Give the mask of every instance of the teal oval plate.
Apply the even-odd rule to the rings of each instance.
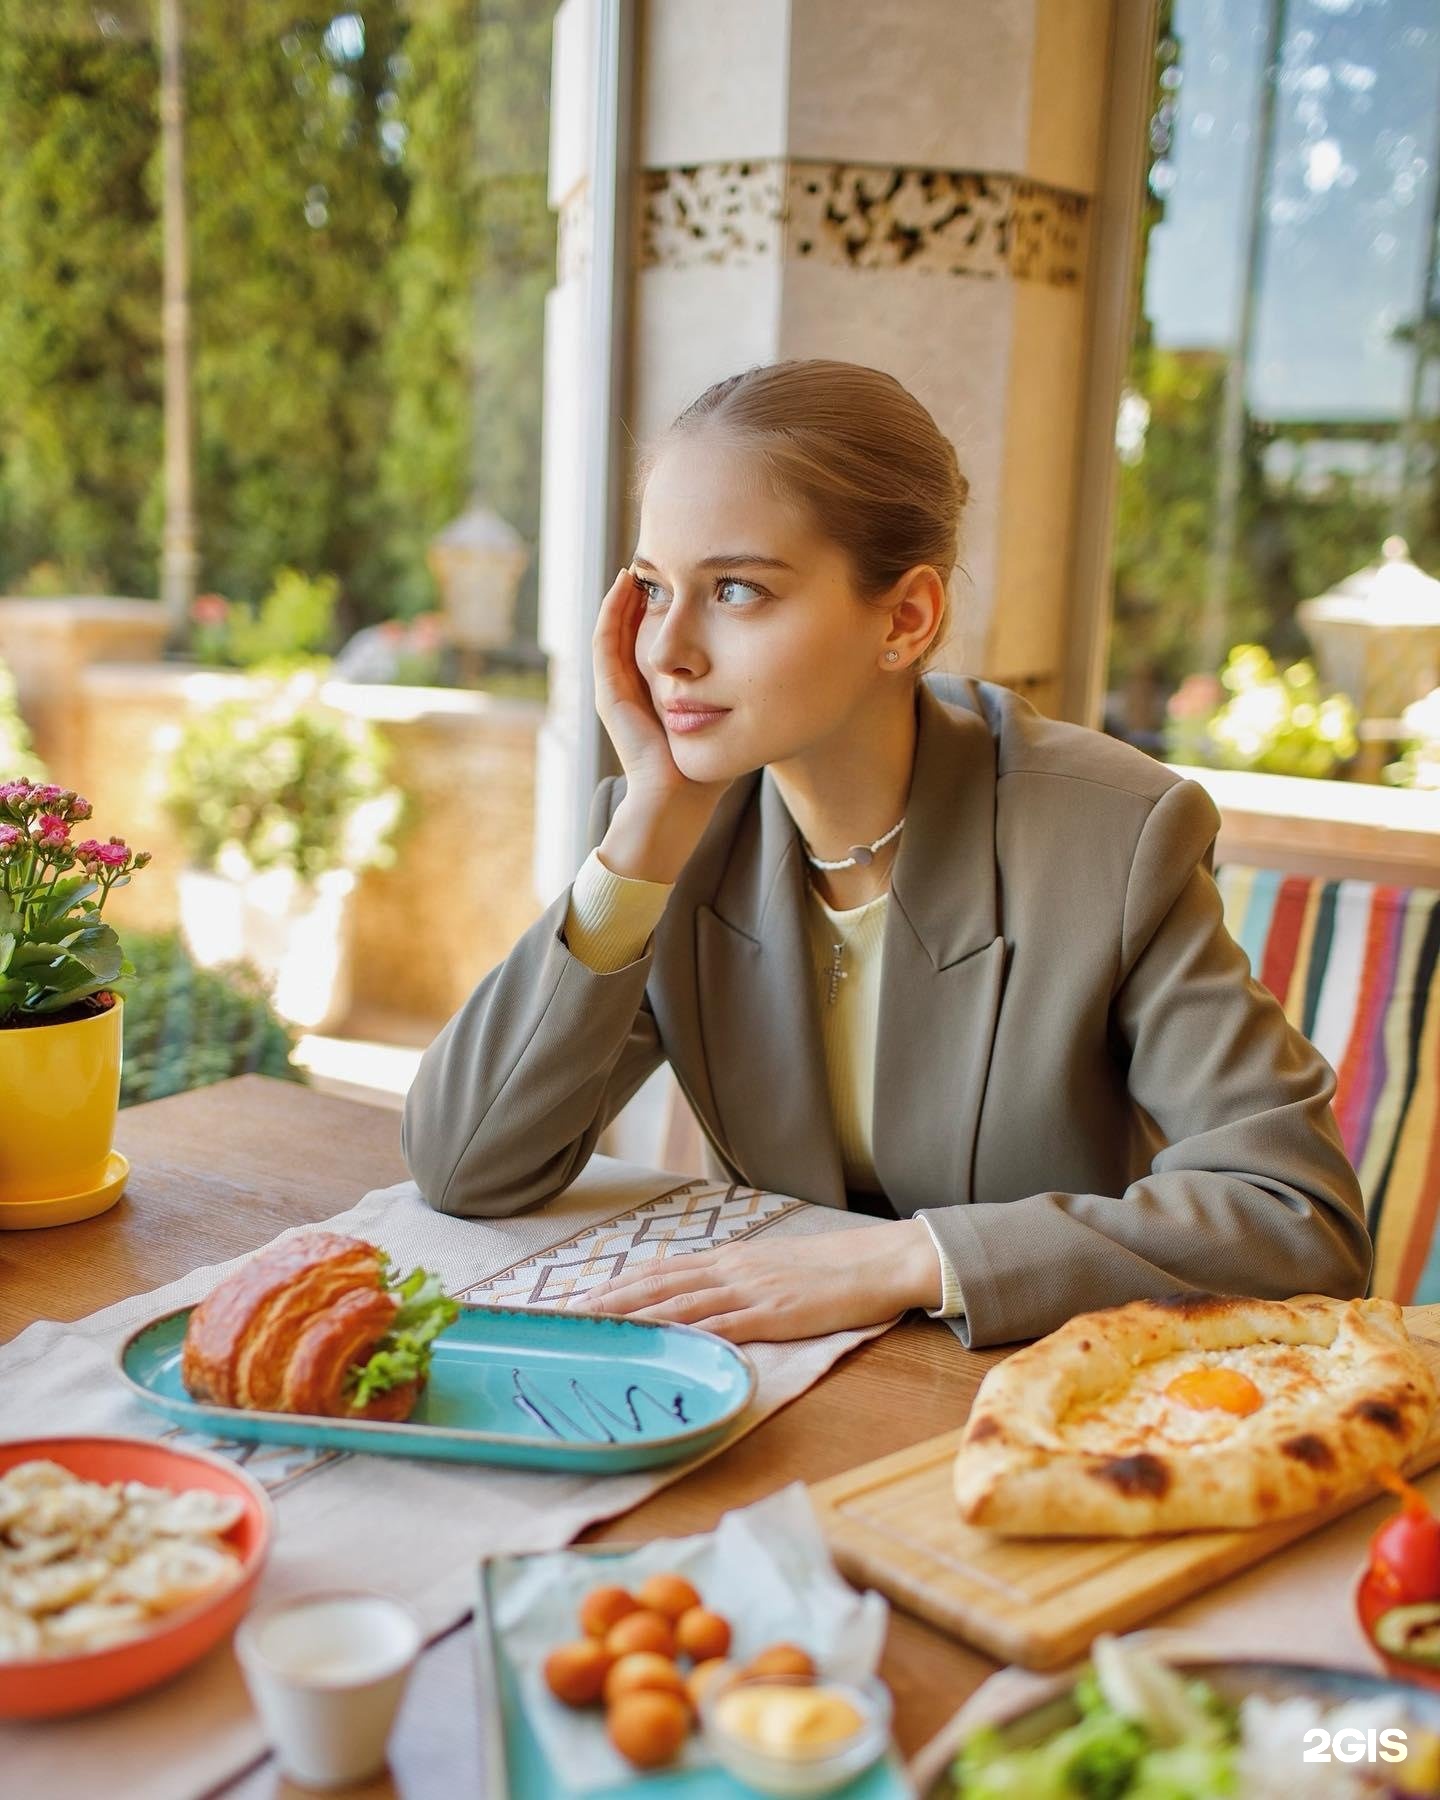
[[[462,1305],[459,1319],[435,1340],[429,1381],[409,1421],[392,1423],[244,1410],[191,1400],[181,1380],[181,1350],[192,1307],[172,1312],[135,1331],[116,1353],[119,1372],[140,1400],[188,1428],[231,1439],[307,1445],[346,1451],[594,1472],[623,1472],[675,1461],[710,1449],[734,1428],[752,1400],[756,1385],[755,1367],[741,1350],[697,1328],[588,1314]]]

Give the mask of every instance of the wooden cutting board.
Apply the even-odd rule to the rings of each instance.
[[[1327,1507],[1272,1525],[1244,1531],[1197,1532],[1139,1539],[1016,1539],[965,1525],[958,1517],[951,1487],[952,1461],[963,1433],[956,1429],[811,1487],[810,1491],[837,1562],[852,1581],[884,1592],[895,1604],[1002,1661],[1040,1670],[1061,1666],[1086,1652],[1097,1632],[1129,1629],[1375,1497],[1381,1490],[1373,1485]],[[1440,1462],[1439,1414],[1430,1438],[1407,1467],[1412,1476]],[[1411,1334],[1440,1380],[1440,1343]]]

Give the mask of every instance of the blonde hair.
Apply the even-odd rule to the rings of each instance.
[[[913,669],[918,678],[948,635],[952,611],[950,585],[958,561],[960,517],[970,492],[954,449],[927,409],[895,378],[880,370],[844,361],[813,358],[756,366],[714,384],[684,409],[639,462],[635,492],[638,497],[664,448],[678,436],[716,430],[758,455],[779,492],[805,506],[824,535],[848,554],[860,598],[871,601],[888,592],[907,570],[920,564],[934,567],[947,591],[940,623]]]

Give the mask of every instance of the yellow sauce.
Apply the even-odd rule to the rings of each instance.
[[[781,1756],[813,1751],[843,1742],[861,1730],[866,1721],[851,1703],[841,1695],[821,1687],[793,1687],[776,1684],[741,1687],[721,1697],[715,1707],[715,1719],[726,1731],[762,1750]]]

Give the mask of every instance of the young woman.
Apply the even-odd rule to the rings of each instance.
[[[638,549],[603,601],[593,642],[598,709],[625,771],[600,783],[591,810],[591,852],[572,884],[489,974],[425,1054],[404,1112],[403,1153],[429,1204],[457,1216],[499,1216],[543,1204],[576,1179],[606,1124],[666,1058],[706,1132],[712,1175],[885,1219],[865,1231],[743,1242],[658,1263],[587,1295],[589,1306],[702,1326],[737,1341],[808,1336],[926,1308],[976,1347],[1041,1334],[1081,1310],[1188,1289],[1275,1296],[1362,1293],[1371,1261],[1360,1193],[1330,1113],[1334,1073],[1255,980],[1225,926],[1210,869],[1218,816],[1204,789],[1105,735],[1043,717],[1009,689],[924,671],[942,638],[967,482],[934,419],[893,377],[862,366],[813,359],[757,368],[713,386],[683,413],[644,464]]]

